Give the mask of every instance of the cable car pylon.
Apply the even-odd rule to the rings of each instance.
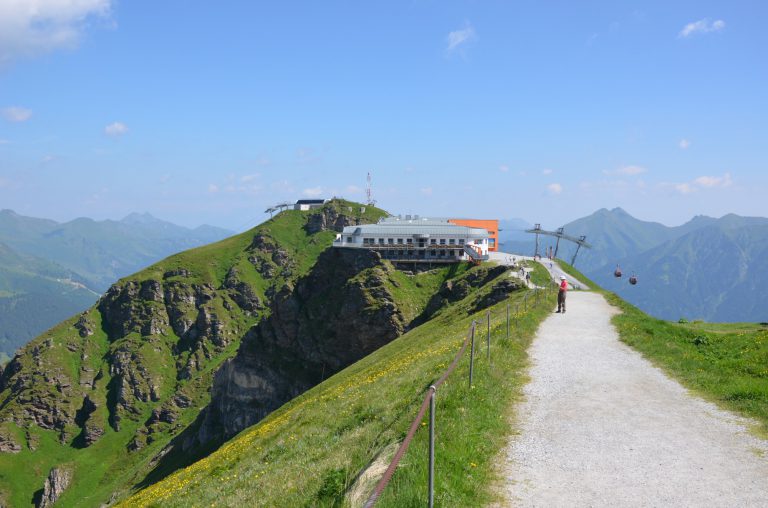
[[[576,258],[581,247],[590,248],[593,246],[586,242],[586,236],[582,235],[578,237],[571,236],[564,233],[564,228],[560,227],[555,231],[549,231],[541,229],[541,224],[536,223],[534,228],[526,230],[525,232],[535,234],[535,250],[534,257],[539,257],[539,235],[555,236],[557,239],[554,255],[556,258],[559,248],[559,242],[561,238],[575,243],[577,246],[576,250],[572,257],[570,265],[574,266]]]

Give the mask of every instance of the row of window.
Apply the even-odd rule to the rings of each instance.
[[[378,242],[373,238],[363,238],[363,245],[410,245],[414,244],[413,238],[402,239],[404,238],[399,238],[395,239],[391,238],[383,239],[385,238],[378,238]],[[447,240],[447,244],[445,238],[438,239],[433,238],[429,240],[429,245],[457,245],[456,239],[451,238]],[[463,246],[465,243],[465,239],[458,239],[458,245]],[[419,241],[419,246],[426,246],[426,241]],[[349,236],[347,240],[349,243],[353,242],[353,237]]]
[[[388,251],[384,250],[382,254],[384,258],[399,259],[412,258],[416,257],[425,258],[425,251],[410,251],[396,250]],[[444,257],[460,258],[464,258],[464,251],[460,250],[430,250],[428,253],[428,257],[435,258],[446,258]]]

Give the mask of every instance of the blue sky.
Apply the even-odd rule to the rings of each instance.
[[[81,216],[118,219],[136,210],[189,226],[205,223],[241,230],[265,219],[264,208],[279,201],[336,195],[363,201],[367,171],[372,173],[374,198],[389,212],[522,219],[553,228],[603,207],[621,206],[636,217],[676,226],[696,215],[768,215],[768,60],[767,3],[758,1],[708,1],[650,2],[600,1],[224,2],[75,0],[0,0],[0,206],[28,215],[66,220]]]

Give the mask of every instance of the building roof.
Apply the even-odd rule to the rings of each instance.
[[[416,235],[420,234],[443,235],[454,235],[483,238],[489,236],[487,230],[479,228],[473,228],[465,226],[454,225],[446,222],[424,221],[407,221],[381,222],[377,224],[370,224],[355,226],[348,226],[344,228],[343,235],[359,235],[363,234],[374,235]]]
[[[305,204],[323,204],[327,201],[323,199],[303,199],[296,201],[295,205],[296,204],[298,205]]]

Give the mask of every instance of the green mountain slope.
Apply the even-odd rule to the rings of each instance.
[[[219,240],[231,233],[221,229],[204,225],[192,230],[159,220],[147,214],[132,214],[120,221],[95,221],[88,219],[79,219],[63,224],[48,220],[21,216],[9,210],[1,210],[0,215],[0,357],[12,356],[17,348],[60,321],[86,309],[96,301],[98,295],[117,279],[178,251]]]
[[[173,253],[222,239],[232,233],[222,229],[204,226],[192,230],[156,219],[148,214],[132,214],[120,221],[99,221],[83,218],[60,224],[53,221],[22,216],[9,210],[1,210],[0,215],[0,241],[19,252],[50,260],[78,274],[87,281],[90,288],[99,292],[106,290],[114,281]]]
[[[21,349],[0,375],[0,489],[6,502],[15,507],[29,504],[54,465],[73,476],[72,484],[58,504],[62,506],[98,506],[119,491],[141,481],[159,463],[166,446],[192,423],[207,404],[213,376],[220,364],[235,353],[244,334],[271,313],[271,301],[313,270],[320,253],[330,245],[337,227],[376,220],[385,213],[369,206],[363,214],[359,205],[335,200],[323,209],[311,212],[286,211],[252,230],[217,243],[175,255],[113,285],[95,307],[56,326]]]
[[[629,286],[624,279],[615,279],[611,274],[611,266],[589,273],[596,281],[652,315],[665,319],[676,320],[681,317],[719,322],[768,321],[768,308],[762,300],[768,280],[768,219],[761,225],[753,225],[755,220],[738,220],[727,216],[706,227],[695,230],[679,238],[642,253],[619,260],[622,266],[637,273],[641,280],[637,286]]]
[[[592,245],[592,249],[580,249],[576,263],[580,270],[587,273],[596,268],[612,263],[626,256],[641,252],[675,238],[679,234],[673,229],[658,223],[637,220],[619,207],[612,210],[602,209],[591,215],[566,224],[564,228],[566,234],[577,237],[585,234],[588,242]],[[558,258],[570,260],[574,249],[568,242],[561,242]],[[545,245],[554,244],[554,239],[545,239]]]
[[[40,332],[94,303],[98,295],[84,286],[82,281],[76,274],[49,261],[32,256],[18,253],[0,242],[0,352],[9,356],[13,355],[14,351]]]
[[[358,506],[370,491],[371,483],[354,495],[356,481],[374,462],[385,466],[418,410],[425,389],[441,375],[461,346],[472,319],[485,323],[486,305],[500,301],[489,308],[492,316],[492,364],[486,361],[484,324],[477,329],[475,382],[471,390],[468,385],[468,353],[438,396],[438,504],[454,506],[479,506],[491,501],[494,457],[506,440],[508,406],[524,382],[525,350],[535,327],[552,308],[543,297],[536,306],[532,297],[524,306],[521,301],[530,293],[517,287],[497,298],[488,298],[510,283],[505,271],[478,267],[443,283],[431,302],[439,304],[426,322],[281,407],[260,423],[244,430],[214,453],[130,498],[119,506],[188,506],[193,504],[235,506],[340,506],[352,496]],[[417,437],[379,506],[420,506],[426,504],[426,428]],[[512,309],[511,338],[506,340],[506,303]]]

